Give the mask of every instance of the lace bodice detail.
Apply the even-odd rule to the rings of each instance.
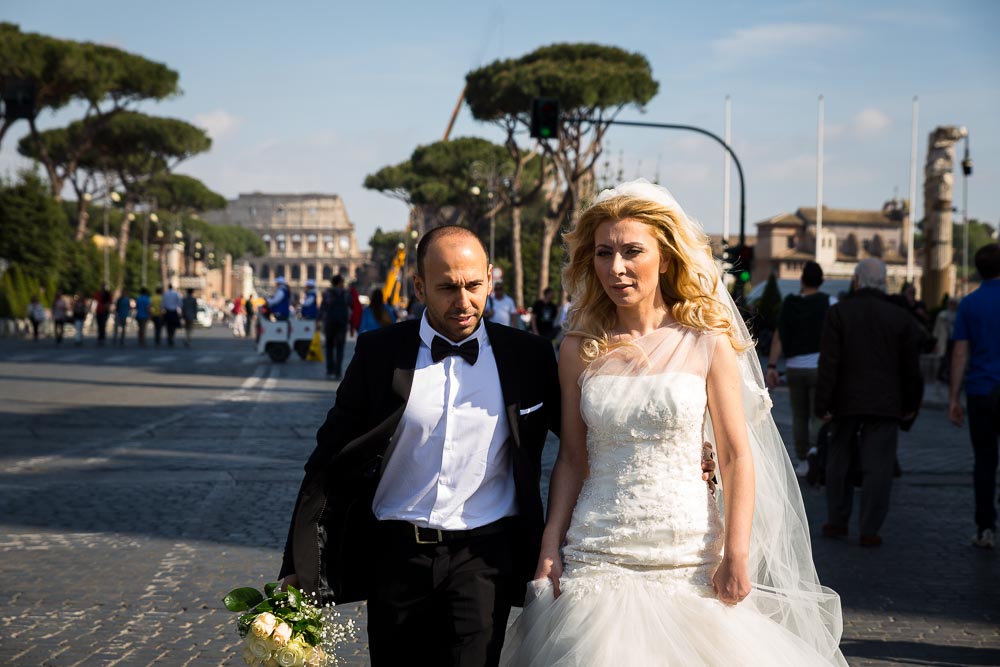
[[[564,551],[568,571],[612,567],[653,571],[674,571],[684,577],[705,575],[720,561],[722,545],[722,520],[715,498],[701,478],[702,446],[707,404],[706,377],[717,337],[676,325],[666,327],[607,353],[591,364],[581,378],[581,413],[588,430],[587,445],[590,473],[579,496]]]

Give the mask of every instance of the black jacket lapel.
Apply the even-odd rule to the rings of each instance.
[[[518,414],[520,397],[517,390],[518,384],[517,377],[518,361],[515,357],[504,326],[484,320],[496,363],[507,417],[512,440],[515,446],[520,447],[520,439]]]

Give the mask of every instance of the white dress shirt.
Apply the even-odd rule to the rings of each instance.
[[[418,526],[448,530],[472,529],[517,513],[514,479],[510,451],[505,444],[510,433],[495,358],[483,323],[465,340],[478,339],[480,355],[473,366],[458,356],[449,356],[437,363],[432,362],[431,344],[437,333],[429,324],[425,311],[420,324],[420,343],[411,390],[403,415],[390,444],[392,452],[374,497],[373,510],[378,520],[403,520]]]

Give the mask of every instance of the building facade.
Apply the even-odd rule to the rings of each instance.
[[[895,199],[885,203],[881,210],[863,210],[823,208],[821,236],[817,249],[816,208],[799,208],[793,213],[781,214],[757,223],[757,241],[751,277],[751,283],[765,281],[772,273],[779,279],[799,279],[805,262],[813,260],[820,264],[828,278],[851,279],[857,260],[876,256],[887,264],[889,292],[899,291],[906,279],[908,214],[906,202]],[[922,272],[919,261],[915,258],[912,276],[918,285]]]
[[[339,273],[349,281],[355,277],[359,268],[369,260],[370,252],[358,249],[354,225],[349,219],[342,199],[336,194],[268,194],[255,192],[240,195],[223,210],[204,214],[204,218],[211,223],[237,225],[258,233],[268,248],[267,256],[250,259],[258,289],[268,290],[275,278],[283,275],[292,288],[301,288],[309,278],[321,285]]]

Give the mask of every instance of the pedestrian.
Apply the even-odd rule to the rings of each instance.
[[[559,306],[554,301],[554,290],[550,287],[546,287],[541,299],[535,301],[531,310],[530,328],[533,333],[541,336],[551,341],[556,337],[558,330],[555,324],[559,313]]]
[[[815,399],[821,335],[826,312],[831,304],[831,297],[819,290],[824,280],[822,268],[815,261],[807,261],[802,270],[799,295],[789,294],[782,303],[777,320],[777,329],[772,337],[766,375],[767,386],[772,389],[778,386],[780,379],[777,367],[778,358],[784,353],[786,359],[785,372],[792,414],[794,448],[798,463],[795,470],[798,477],[810,477],[810,469],[817,465],[817,440],[821,422],[815,415]]]
[[[306,284],[306,291],[301,305],[300,314],[303,319],[314,320],[318,319],[319,309],[319,304],[315,286],[315,280],[311,279],[307,279]]]
[[[937,377],[938,381],[950,385],[950,376],[951,360],[954,346],[953,331],[958,308],[958,300],[953,297],[947,297],[946,306],[936,315],[932,336],[935,342],[933,353],[938,362]]]
[[[74,294],[72,305],[72,317],[75,329],[74,345],[78,347],[82,345],[83,341],[83,331],[88,312],[88,305],[86,299],[80,294]]]
[[[185,336],[184,343],[186,347],[190,347],[192,340],[192,333],[196,321],[198,308],[197,300],[194,295],[194,288],[188,288],[184,297],[181,303],[181,311],[185,332]]]
[[[415,320],[421,319],[425,308],[423,303],[413,294],[409,299],[409,300],[406,310],[406,319]]]
[[[98,345],[103,345],[106,339],[106,328],[107,322],[111,313],[112,303],[112,295],[105,282],[94,294],[93,299],[95,306],[95,316],[97,328]]]
[[[429,231],[418,245],[415,290],[426,306],[423,318],[359,335],[357,347],[305,469],[279,576],[326,601],[349,602],[367,599],[369,648],[373,667],[409,664],[496,666],[511,604],[520,602],[537,562],[543,515],[539,486],[541,452],[549,429],[558,432],[560,402],[555,358],[549,345],[535,337],[481,320],[490,285],[490,269],[482,242],[464,227],[444,226]]]
[[[115,304],[115,318],[113,344],[117,345],[124,346],[125,342],[126,328],[128,319],[132,311],[132,301],[127,290],[123,288],[122,292]]]
[[[326,371],[328,379],[341,380],[343,357],[352,306],[352,295],[343,287],[344,281],[343,276],[335,275],[331,281],[331,287],[325,291],[320,310],[320,319],[323,323],[326,355]]]
[[[369,304],[363,311],[360,325],[358,329],[359,334],[393,324],[396,320],[393,310],[385,306],[381,289],[376,289],[371,292]]]
[[[249,337],[251,332],[252,322],[254,315],[254,310],[253,295],[251,292],[247,297],[244,304],[245,316],[245,337]]]
[[[511,327],[519,328],[517,306],[513,298],[505,294],[504,284],[498,281],[494,285],[493,293],[487,300],[485,315],[489,321]]]
[[[39,296],[32,296],[28,308],[28,316],[32,329],[33,335],[33,339],[36,343],[39,339],[39,331],[41,324],[46,320],[46,311],[44,307],[40,302]]]
[[[67,322],[71,321],[71,313],[70,304],[65,295],[61,292],[56,292],[52,307],[52,312],[55,342],[61,344],[64,334],[64,329]]]
[[[877,547],[883,542],[879,533],[888,512],[892,480],[900,427],[909,428],[919,408],[923,389],[919,363],[919,347],[921,336],[917,322],[903,309],[889,301],[886,295],[886,265],[877,258],[865,258],[856,265],[852,282],[852,293],[829,308],[823,325],[815,400],[815,414],[825,421],[832,421],[826,464],[826,488],[828,519],[821,529],[826,537],[843,537],[847,535],[852,506],[854,479],[850,473],[853,463],[859,466],[862,475],[860,514],[860,545]]]
[[[180,314],[181,298],[178,292],[174,288],[172,284],[168,284],[167,292],[163,294],[162,300],[162,304],[164,315],[164,322],[167,334],[167,339],[168,345],[172,347],[174,343],[175,334],[180,325]]]
[[[232,327],[234,337],[244,337],[246,328],[246,318],[244,312],[244,301],[241,294],[232,302],[232,312],[233,316]]]
[[[352,305],[350,325],[350,334],[353,336],[357,335],[359,329],[364,308],[361,302],[358,285],[358,281],[354,280],[350,285],[349,290],[352,300]]]
[[[139,346],[145,346],[145,334],[146,328],[150,315],[151,304],[152,300],[149,291],[145,286],[140,289],[140,294],[135,301],[135,314],[138,330],[138,342]]]
[[[154,341],[156,346],[159,346],[161,342],[161,336],[164,323],[163,298],[163,291],[162,286],[158,286],[150,299],[149,311],[154,330]]]
[[[969,420],[969,431],[974,453],[974,488],[976,532],[971,542],[975,546],[989,549],[995,546],[997,525],[996,484],[1000,438],[1000,331],[1000,244],[994,243],[982,247],[975,253],[974,262],[982,282],[978,289],[964,298],[958,306],[953,335],[954,345],[951,373],[949,419],[960,428],[967,410]],[[964,378],[967,409],[962,408],[959,395]]]

